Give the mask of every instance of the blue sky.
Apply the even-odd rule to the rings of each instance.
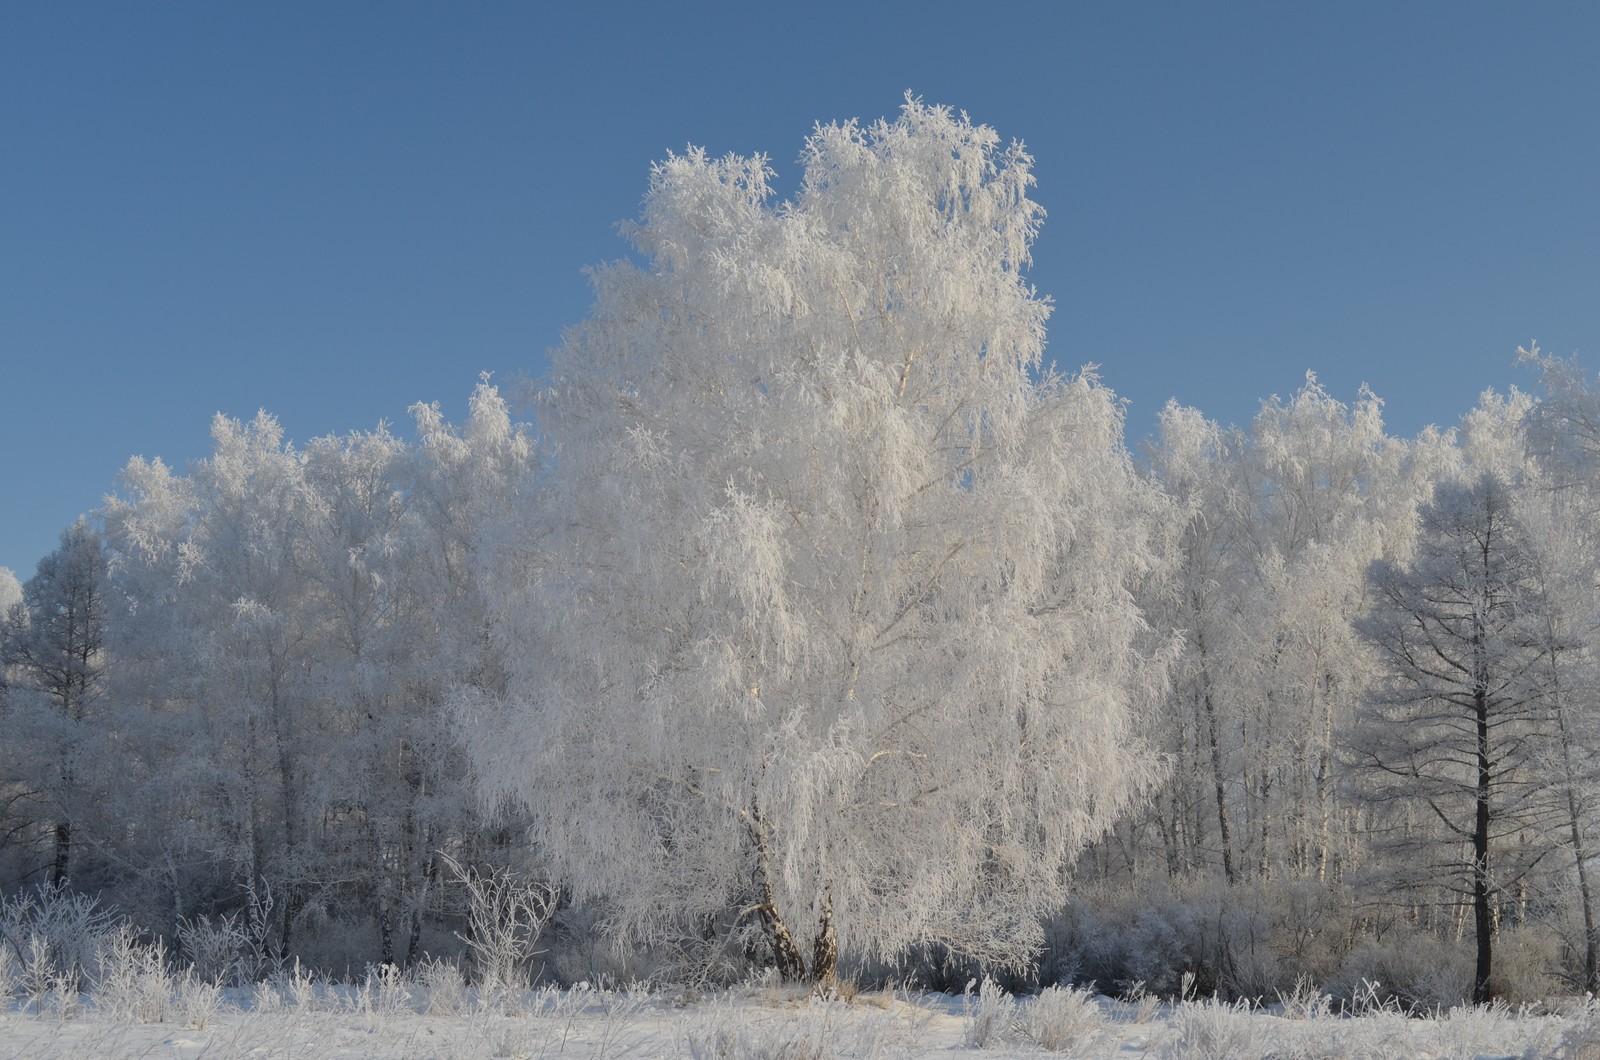
[[[1227,422],[1247,421],[1263,396],[1294,391],[1310,368],[1343,400],[1370,383],[1399,434],[1458,420],[1483,388],[1532,384],[1513,351],[1531,339],[1600,369],[1600,65],[1600,5],[1571,3],[875,4],[815,4],[15,3],[0,5],[0,563],[26,577],[66,524],[97,504],[130,454],[157,456],[178,467],[207,453],[210,416],[275,412],[293,440],[406,419],[409,403],[436,400],[457,420],[478,374],[540,373],[546,352],[589,306],[582,266],[623,254],[613,223],[636,215],[651,161],[692,142],[717,153],[766,151],[789,189],[803,139],[815,121],[892,115],[907,88],[1029,144],[1047,217],[1031,279],[1056,301],[1048,355],[1066,369],[1097,361],[1105,382],[1130,401],[1130,440],[1146,434],[1169,396]]]

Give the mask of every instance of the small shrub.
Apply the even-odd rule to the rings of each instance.
[[[469,995],[465,979],[458,964],[454,960],[438,959],[429,957],[417,966],[415,977],[424,994],[424,1014],[437,1017],[454,1017],[462,1014],[469,1009]]]
[[[352,995],[351,1003],[354,1011],[381,1021],[406,1011],[410,1003],[410,993],[399,969],[391,964],[368,964],[361,982]]]
[[[987,1048],[997,1045],[1011,1032],[1017,1017],[1017,1002],[991,979],[985,976],[974,995],[969,982],[965,1001],[966,1025],[965,1042],[970,1048]]]
[[[213,919],[205,914],[193,918],[179,917],[177,933],[179,951],[197,977],[204,980],[232,986],[242,986],[254,973],[251,942],[237,914],[228,914]]]
[[[1315,986],[1308,976],[1303,975],[1298,978],[1292,991],[1286,995],[1279,991],[1278,996],[1284,1018],[1298,1021],[1323,1019],[1331,1015],[1333,998]]]
[[[157,1023],[166,1019],[174,985],[166,967],[164,946],[158,938],[152,945],[141,944],[131,926],[123,924],[103,946],[97,957],[94,981],[94,998],[96,1009],[115,1020],[138,1023]]]
[[[1125,1006],[1127,1020],[1136,1024],[1145,1024],[1150,1022],[1159,1014],[1162,1002],[1160,998],[1150,993],[1142,981],[1136,981],[1125,989],[1120,999]]]
[[[1473,972],[1471,960],[1464,947],[1449,944],[1427,932],[1391,936],[1382,943],[1366,942],[1358,945],[1347,955],[1340,972],[1325,988],[1337,997],[1351,999],[1346,1008],[1357,1013],[1377,1007],[1393,1006],[1417,1014],[1447,1011],[1463,1002],[1471,993]]]
[[[177,981],[172,1008],[174,1018],[185,1027],[198,1031],[208,1030],[222,1007],[223,987],[218,983],[200,978],[191,969],[187,969]]]
[[[1257,1054],[1260,1050],[1255,1040],[1260,1021],[1247,1002],[1227,1003],[1213,997],[1205,1001],[1184,1001],[1174,1008],[1167,1038],[1159,1055],[1184,1060],[1222,1060]]]
[[[36,1012],[42,1012],[48,999],[54,990],[58,979],[48,942],[43,935],[31,934],[26,937],[25,947],[21,951],[21,965],[19,981],[24,996],[33,1006]]]
[[[9,947],[21,966],[22,987],[35,1003],[56,990],[58,979],[76,992],[91,970],[98,954],[120,927],[120,921],[99,907],[97,899],[58,888],[45,888],[0,900],[0,949]]]
[[[258,995],[268,990],[277,994],[279,1000],[274,1009],[289,1009],[302,1014],[312,1011],[317,1007],[319,990],[312,972],[302,966],[297,957],[291,966],[277,970],[266,979],[258,990]]]
[[[446,856],[445,862],[467,890],[469,931],[459,936],[470,952],[482,1002],[492,1005],[529,985],[528,964],[537,951],[539,938],[555,909],[559,893],[555,887],[538,881],[523,881],[500,869],[485,875],[474,868],[465,868]]]
[[[1578,1011],[1565,1016],[1553,1042],[1548,1044],[1542,1053],[1551,1060],[1600,1060],[1600,1009],[1592,998]],[[1528,1060],[1534,1060],[1534,1054],[1531,1048],[1526,1055]]]
[[[250,1010],[258,1014],[281,1013],[286,1007],[283,995],[271,980],[264,980],[250,987]]]
[[[1502,931],[1495,939],[1494,970],[1491,985],[1494,995],[1513,1004],[1540,1001],[1565,990],[1568,980],[1563,963],[1560,940],[1547,931],[1525,926],[1512,930]]]
[[[78,1014],[82,998],[75,979],[67,976],[60,976],[51,981],[49,988],[42,996],[36,1009],[36,1015],[51,1014],[64,1021],[75,1018]]]
[[[1105,1022],[1097,1001],[1089,990],[1051,986],[1047,988],[1032,1000],[1021,1004],[1014,1023],[1015,1030],[1021,1037],[1051,1052],[1062,1052],[1077,1046],[1085,1046],[1097,1039],[1105,1028]]]

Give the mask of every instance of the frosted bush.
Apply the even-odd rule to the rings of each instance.
[[[166,967],[164,947],[158,938],[152,945],[142,945],[131,926],[124,924],[104,943],[97,957],[94,981],[94,998],[96,1009],[115,1020],[139,1023],[161,1022],[166,1018],[174,984]]]
[[[424,994],[424,1013],[429,1016],[450,1017],[460,1015],[468,1009],[470,1000],[465,979],[456,961],[429,957],[421,962],[416,969],[415,978]]]
[[[372,1017],[375,1025],[380,1025],[383,1020],[400,1014],[408,1009],[410,1001],[410,992],[397,966],[390,964],[368,964],[363,979],[351,996],[351,1007],[357,1013]]]
[[[279,1007],[289,1008],[300,1013],[312,1011],[318,1006],[319,990],[312,972],[301,965],[297,958],[291,966],[273,973],[258,990],[258,994],[269,988],[279,996]]]
[[[177,929],[179,950],[197,976],[204,980],[230,985],[241,985],[254,969],[247,967],[251,963],[247,958],[250,948],[248,937],[237,916],[233,914],[212,918],[203,914],[191,919],[180,916]]]
[[[1425,932],[1394,937],[1383,943],[1369,942],[1358,945],[1347,956],[1339,975],[1325,986],[1331,994],[1352,999],[1346,1007],[1358,1013],[1372,1008],[1392,1004],[1412,1013],[1444,1012],[1464,1001],[1471,993],[1473,971],[1470,956],[1460,946],[1453,946]]]
[[[1161,1056],[1181,1060],[1221,1060],[1256,1055],[1260,1051],[1255,1037],[1262,1020],[1245,1001],[1231,1004],[1213,998],[1205,1001],[1185,1001],[1176,1006],[1172,1014],[1168,1034],[1162,1044]]]
[[[1279,991],[1279,996],[1283,1017],[1292,1020],[1318,1020],[1326,1018],[1331,1014],[1333,998],[1321,990],[1305,975],[1298,978],[1292,991],[1286,995]]]
[[[283,995],[273,982],[265,980],[253,985],[249,991],[249,1009],[258,1015],[276,1014],[285,1010],[285,1003]]]
[[[75,990],[93,967],[97,955],[119,928],[118,922],[91,897],[71,893],[63,889],[45,888],[0,900],[0,949],[8,945],[23,966],[24,989],[36,1001],[54,988],[56,979],[64,980]]]
[[[6,945],[4,940],[0,938],[0,1012],[7,1008],[11,1000],[21,988],[20,971],[20,963],[10,947]]]
[[[1081,975],[1125,994],[1137,984],[1148,992],[1171,998],[1181,993],[1181,975],[1199,965],[1204,933],[1201,914],[1184,901],[1168,900],[1135,908],[1119,907],[1126,897],[1108,893],[1094,896],[1093,907],[1088,899],[1073,910],[1073,954],[1062,963],[1076,964]]]
[[[188,968],[177,982],[172,1005],[172,1013],[175,1020],[188,1028],[198,1031],[208,1030],[222,1007],[223,989],[219,983],[201,978]]]
[[[1201,961],[1214,967],[1217,989],[1228,997],[1256,999],[1273,995],[1280,983],[1279,964],[1270,947],[1271,926],[1263,915],[1245,903],[1222,901],[1208,920],[1202,932]]]
[[[1093,994],[1088,990],[1053,986],[1045,989],[1033,1000],[1021,1004],[1013,1025],[1019,1036],[1049,1051],[1062,1052],[1077,1047],[1087,1047],[1099,1038],[1106,1028],[1103,1015]]]
[[[1379,1013],[1393,1013],[1399,1011],[1399,1005],[1392,995],[1388,994],[1381,983],[1375,980],[1363,978],[1350,992],[1344,1006],[1346,1012],[1357,1017],[1369,1016]]]
[[[1160,998],[1150,993],[1143,981],[1135,981],[1126,988],[1121,999],[1124,1006],[1125,1018],[1136,1024],[1147,1024],[1159,1014],[1161,1003]]]
[[[446,856],[445,863],[464,886],[468,897],[469,932],[458,935],[470,951],[481,1003],[492,1006],[506,1001],[528,985],[528,963],[537,951],[539,939],[554,912],[558,896],[557,888],[542,882],[521,880],[498,868],[485,875],[474,867],[464,867]]]
[[[1551,1060],[1600,1060],[1600,1008],[1591,997],[1578,1011],[1565,1015],[1552,1036],[1553,1041],[1542,1043],[1544,1055]],[[1534,1060],[1535,1055],[1531,1047],[1525,1055],[1526,1060]]]
[[[47,938],[38,934],[29,934],[21,950],[22,958],[19,978],[24,995],[33,1006],[36,1012],[44,1011],[49,998],[56,987],[58,981],[65,982],[66,978],[57,974]]]
[[[1017,1018],[1017,1002],[987,975],[979,985],[976,994],[972,993],[970,982],[965,1001],[966,1026],[965,1041],[970,1048],[987,1048],[997,1045],[1010,1033]]]
[[[1524,926],[1511,930],[1503,930],[1496,936],[1492,982],[1495,995],[1512,1003],[1540,1001],[1567,990],[1582,989],[1581,949],[1576,969],[1565,967],[1573,956],[1563,952],[1562,943],[1572,937],[1540,928]],[[1582,938],[1580,925],[1575,928],[1578,938]]]
[[[41,997],[36,1009],[38,1015],[50,1014],[61,1020],[73,1019],[78,1015],[81,1005],[81,996],[75,978],[66,976],[58,976],[51,981],[48,989]]]

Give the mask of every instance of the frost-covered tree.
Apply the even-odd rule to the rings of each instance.
[[[500,695],[507,679],[493,634],[487,587],[479,577],[484,567],[480,556],[494,548],[490,529],[512,525],[527,509],[537,454],[528,426],[514,422],[504,396],[485,378],[471,395],[467,422],[459,428],[445,422],[436,406],[418,404],[412,408],[419,442],[411,448],[408,480],[417,538],[412,554],[428,580],[430,605],[438,618],[439,658],[446,661],[445,683],[452,687],[468,686]]]
[[[0,662],[11,674],[5,722],[9,755],[31,794],[42,803],[52,836],[51,885],[63,887],[71,870],[77,820],[91,801],[87,796],[100,763],[83,761],[86,743],[93,738],[93,714],[104,685],[103,648],[107,617],[107,561],[100,534],[81,519],[61,534],[59,548],[40,560],[35,575],[23,586],[22,599],[11,606],[0,629]]]
[[[1164,861],[1171,875],[1191,871],[1212,851],[1227,883],[1234,883],[1239,873],[1235,819],[1240,783],[1239,712],[1252,646],[1249,617],[1260,612],[1242,599],[1250,586],[1248,532],[1253,503],[1243,472],[1244,434],[1224,429],[1196,410],[1171,403],[1162,411],[1158,441],[1149,450],[1152,473],[1176,501],[1182,514],[1171,570],[1153,585],[1145,602],[1150,614],[1184,634],[1184,651],[1171,672],[1171,685],[1155,720],[1156,740],[1177,766],[1153,806],[1164,849]]]
[[[1597,841],[1594,825],[1600,805],[1600,650],[1600,560],[1591,519],[1567,490],[1553,489],[1537,476],[1519,491],[1518,517],[1529,542],[1532,599],[1525,637],[1542,655],[1532,678],[1544,702],[1546,719],[1538,766],[1546,777],[1554,808],[1553,836],[1566,847],[1566,857],[1556,859],[1570,871],[1568,886],[1556,888],[1557,928],[1567,940],[1574,958],[1572,979],[1589,992],[1600,990],[1600,900],[1593,862]],[[1567,928],[1572,923],[1582,924],[1580,933]]]
[[[264,411],[247,423],[218,415],[212,423],[213,452],[180,477],[159,461],[131,460],[123,475],[123,497],[110,500],[104,512],[122,613],[113,624],[114,679],[123,711],[140,710],[157,738],[144,743],[153,781],[146,796],[165,818],[159,829],[168,905],[181,910],[225,908],[231,895],[271,896],[273,947],[286,950],[320,870],[311,834],[326,818],[327,802],[310,798],[320,776],[346,776],[323,768],[339,751],[339,719],[314,698],[324,669],[316,665],[315,648],[326,642],[312,606],[309,535],[324,507],[305,478],[304,456],[287,443],[279,424]]]
[[[641,221],[627,230],[644,262],[596,269],[594,314],[556,350],[539,411],[549,473],[527,525],[497,541],[490,577],[501,635],[517,652],[505,697],[467,697],[472,746],[489,794],[527,805],[540,854],[579,897],[603,901],[615,928],[636,939],[695,933],[730,911],[765,937],[785,978],[827,977],[839,952],[890,957],[930,943],[990,961],[1026,962],[1038,941],[1037,914],[1063,901],[1065,864],[1150,783],[1156,763],[1132,734],[1132,715],[1161,672],[1139,648],[1146,629],[1131,590],[1156,564],[1162,498],[1136,475],[1122,444],[1120,405],[1091,373],[1065,379],[1040,368],[1048,306],[1022,279],[1041,211],[1029,197],[1030,157],[964,116],[909,100],[895,122],[820,126],[806,143],[804,180],[795,200],[773,207],[766,159],[686,153],[655,166]]]
[[[1600,882],[1594,876],[1593,856],[1600,839],[1593,828],[1600,805],[1600,619],[1600,538],[1593,513],[1600,509],[1600,389],[1574,358],[1552,358],[1532,343],[1518,355],[1539,370],[1541,401],[1523,402],[1510,412],[1520,411],[1529,458],[1519,507],[1534,543],[1542,625],[1537,639],[1546,647],[1542,668],[1555,737],[1547,765],[1559,791],[1573,887],[1568,903],[1581,923],[1581,945],[1572,946],[1582,970],[1572,977],[1591,993],[1600,991]]]
[[[1353,406],[1335,400],[1309,375],[1305,386],[1289,399],[1268,398],[1247,429],[1224,429],[1197,410],[1169,404],[1149,453],[1151,471],[1184,511],[1173,568],[1145,597],[1153,621],[1183,630],[1186,642],[1164,708],[1157,716],[1158,741],[1178,765],[1152,807],[1170,875],[1214,867],[1230,884],[1250,875],[1328,878],[1339,874],[1342,842],[1332,762],[1352,705],[1364,690],[1371,661],[1349,623],[1364,605],[1364,569],[1376,557],[1405,553],[1418,475],[1424,477],[1432,435],[1411,446],[1384,433],[1379,399],[1365,391]]]
[[[441,882],[440,849],[474,857],[464,835],[474,827],[466,764],[445,716],[445,697],[451,686],[493,684],[496,666],[480,594],[467,573],[484,514],[514,504],[531,463],[531,440],[512,421],[499,393],[485,381],[474,393],[464,429],[452,429],[431,406],[413,409],[423,443],[410,448],[384,429],[314,440],[305,450],[305,480],[318,502],[308,525],[301,570],[311,584],[307,607],[321,636],[311,653],[320,679],[309,693],[336,741],[335,758],[348,766],[340,781],[323,776],[306,798],[335,807],[344,820],[343,842],[328,842],[324,857],[334,875],[366,881],[379,930],[379,956],[385,963],[409,963],[419,957],[424,913]]]
[[[1600,491],[1600,385],[1583,370],[1576,358],[1559,358],[1545,353],[1535,344],[1518,350],[1519,359],[1538,370],[1542,400],[1523,406],[1528,448],[1538,459],[1547,480],[1547,488],[1578,494],[1590,511],[1595,511],[1596,493]]]
[[[0,567],[0,627],[2,629],[13,607],[22,603],[23,598],[22,585],[10,568]],[[7,685],[7,667],[0,657],[0,709],[3,709],[5,693]]]
[[[120,749],[145,780],[136,837],[151,904],[184,913],[240,911],[249,895],[272,901],[257,929],[282,953],[296,950],[312,917],[372,925],[378,942],[368,957],[401,964],[419,956],[424,915],[439,910],[438,850],[476,861],[474,809],[465,762],[444,710],[447,690],[499,672],[470,561],[485,514],[516,502],[532,448],[492,386],[479,386],[465,430],[454,429],[431,407],[416,409],[421,445],[409,446],[385,428],[316,439],[297,450],[265,413],[249,424],[218,417],[212,455],[178,476],[158,461],[131,460],[105,513],[120,611],[112,625],[115,687],[122,717],[142,719]]]
[[[1246,531],[1250,594],[1246,603],[1251,683],[1245,691],[1245,806],[1261,872],[1325,879],[1348,861],[1350,827],[1337,827],[1334,768],[1337,746],[1373,671],[1370,655],[1351,626],[1366,601],[1365,570],[1374,559],[1403,557],[1409,550],[1419,467],[1426,466],[1431,434],[1411,445],[1385,434],[1379,398],[1365,389],[1351,406],[1335,400],[1308,374],[1306,385],[1289,400],[1266,400],[1253,423],[1243,461],[1253,503]]]
[[[1550,830],[1550,779],[1542,749],[1554,732],[1544,685],[1546,650],[1538,571],[1527,535],[1514,512],[1511,485],[1490,471],[1458,484],[1446,484],[1421,512],[1417,551],[1413,563],[1375,563],[1370,574],[1374,607],[1358,625],[1383,660],[1383,682],[1370,697],[1352,733],[1349,753],[1358,793],[1378,807],[1391,810],[1390,868],[1413,883],[1442,885],[1470,900],[1476,945],[1473,999],[1480,1002],[1490,998],[1496,902],[1545,846],[1522,841]]]
[[[22,586],[12,569],[5,567],[0,567],[0,615],[9,614],[11,608],[23,600]]]

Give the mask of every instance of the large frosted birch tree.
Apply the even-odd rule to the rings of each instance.
[[[991,961],[1024,962],[1038,942],[1037,914],[1063,901],[1066,864],[1152,781],[1156,763],[1132,736],[1131,715],[1162,680],[1131,590],[1155,565],[1164,501],[1136,475],[1122,444],[1120,404],[1089,372],[1067,379],[1041,367],[1048,305],[1022,277],[1041,215],[1025,150],[949,111],[908,100],[897,121],[820,126],[807,141],[798,196],[774,207],[767,159],[685,153],[655,166],[640,222],[626,229],[641,259],[596,269],[594,314],[557,349],[539,411],[549,468],[536,511],[490,548],[499,630],[517,657],[505,697],[473,697],[463,707],[489,794],[529,806],[541,855],[580,898],[602,899],[624,937],[664,939],[734,913],[788,979],[828,977],[839,954],[889,957],[928,943]]]

